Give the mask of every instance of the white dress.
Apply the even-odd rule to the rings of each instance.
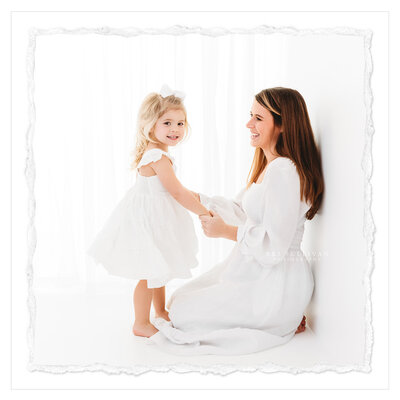
[[[247,190],[242,190],[235,201],[217,197],[209,198],[201,194],[201,202],[216,212],[229,224],[238,226],[237,243],[227,258],[209,271],[179,288],[173,294],[168,305],[171,322],[158,318],[153,322],[159,331],[149,339],[149,344],[154,343],[162,350],[176,354],[187,355],[217,354],[232,355],[244,354],[261,351],[285,343],[291,339],[300,323],[313,292],[314,282],[311,268],[300,248],[304,229],[305,213],[311,206],[300,200],[300,180],[294,163],[289,158],[279,157],[270,162],[261,184],[254,184]]]
[[[190,269],[197,265],[196,255],[198,251],[198,243],[192,219],[187,210],[176,201],[163,186],[157,175],[145,177],[138,174],[135,184],[128,191],[124,197],[118,204],[87,251],[97,262],[102,264],[110,274],[132,279],[146,280],[149,288],[163,287],[169,280],[176,278],[188,278],[192,277]],[[160,160],[163,154],[172,160],[174,170],[176,169],[173,158],[170,154],[159,149],[153,149],[144,153],[138,167]]]

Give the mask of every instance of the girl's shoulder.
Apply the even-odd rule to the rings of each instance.
[[[171,161],[173,165],[174,163],[174,158],[169,153],[157,148],[152,148],[154,149],[147,150],[143,155],[140,161],[137,166],[138,169],[142,166],[149,164],[153,162],[159,161],[162,157],[164,155],[168,157]]]

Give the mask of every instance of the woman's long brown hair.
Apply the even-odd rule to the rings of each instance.
[[[301,200],[306,200],[311,206],[306,214],[306,218],[311,220],[317,212],[321,205],[324,189],[324,185],[320,153],[316,145],[305,101],[299,92],[293,89],[278,87],[263,90],[254,96],[256,101],[265,108],[270,111],[274,119],[274,124],[283,128],[278,137],[275,149],[278,155],[291,159],[296,166],[300,179],[300,194]],[[256,181],[266,166],[268,162],[262,149],[256,148],[248,179],[248,187]]]

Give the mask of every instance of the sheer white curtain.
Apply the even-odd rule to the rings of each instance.
[[[37,245],[34,257],[35,285],[39,288],[67,288],[88,290],[101,287],[118,288],[132,283],[109,275],[86,255],[86,249],[115,206],[135,180],[135,172],[130,170],[131,154],[135,141],[136,115],[141,102],[149,92],[158,91],[164,83],[187,93],[185,102],[192,131],[187,141],[169,151],[176,156],[178,167],[177,175],[187,188],[211,195],[217,194],[232,197],[244,186],[253,154],[246,125],[254,94],[264,88],[280,84],[285,69],[281,51],[284,46],[285,37],[277,35],[249,34],[244,35],[232,34],[216,37],[193,34],[187,35],[141,35],[133,37],[118,36],[57,34],[38,36],[35,57],[35,87],[36,127],[34,141],[34,154],[36,165],[36,180],[35,184]],[[200,242],[199,265],[194,274],[206,271],[226,256],[233,243],[222,239],[207,239],[202,233],[197,217],[193,216]]]

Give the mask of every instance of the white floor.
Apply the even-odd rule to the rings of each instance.
[[[304,332],[297,335],[287,344],[263,352],[241,356],[211,356],[191,357],[175,356],[162,352],[153,345],[146,344],[147,339],[135,337],[131,332],[133,317],[132,298],[130,294],[107,294],[99,295],[35,293],[36,301],[34,364],[50,366],[84,366],[101,363],[113,367],[131,368],[138,365],[167,366],[181,363],[199,366],[206,366],[218,364],[236,365],[242,367],[253,367],[267,363],[273,363],[282,366],[298,368],[307,368],[317,364],[326,364],[330,361],[324,358],[322,348],[313,332],[309,328]]]

